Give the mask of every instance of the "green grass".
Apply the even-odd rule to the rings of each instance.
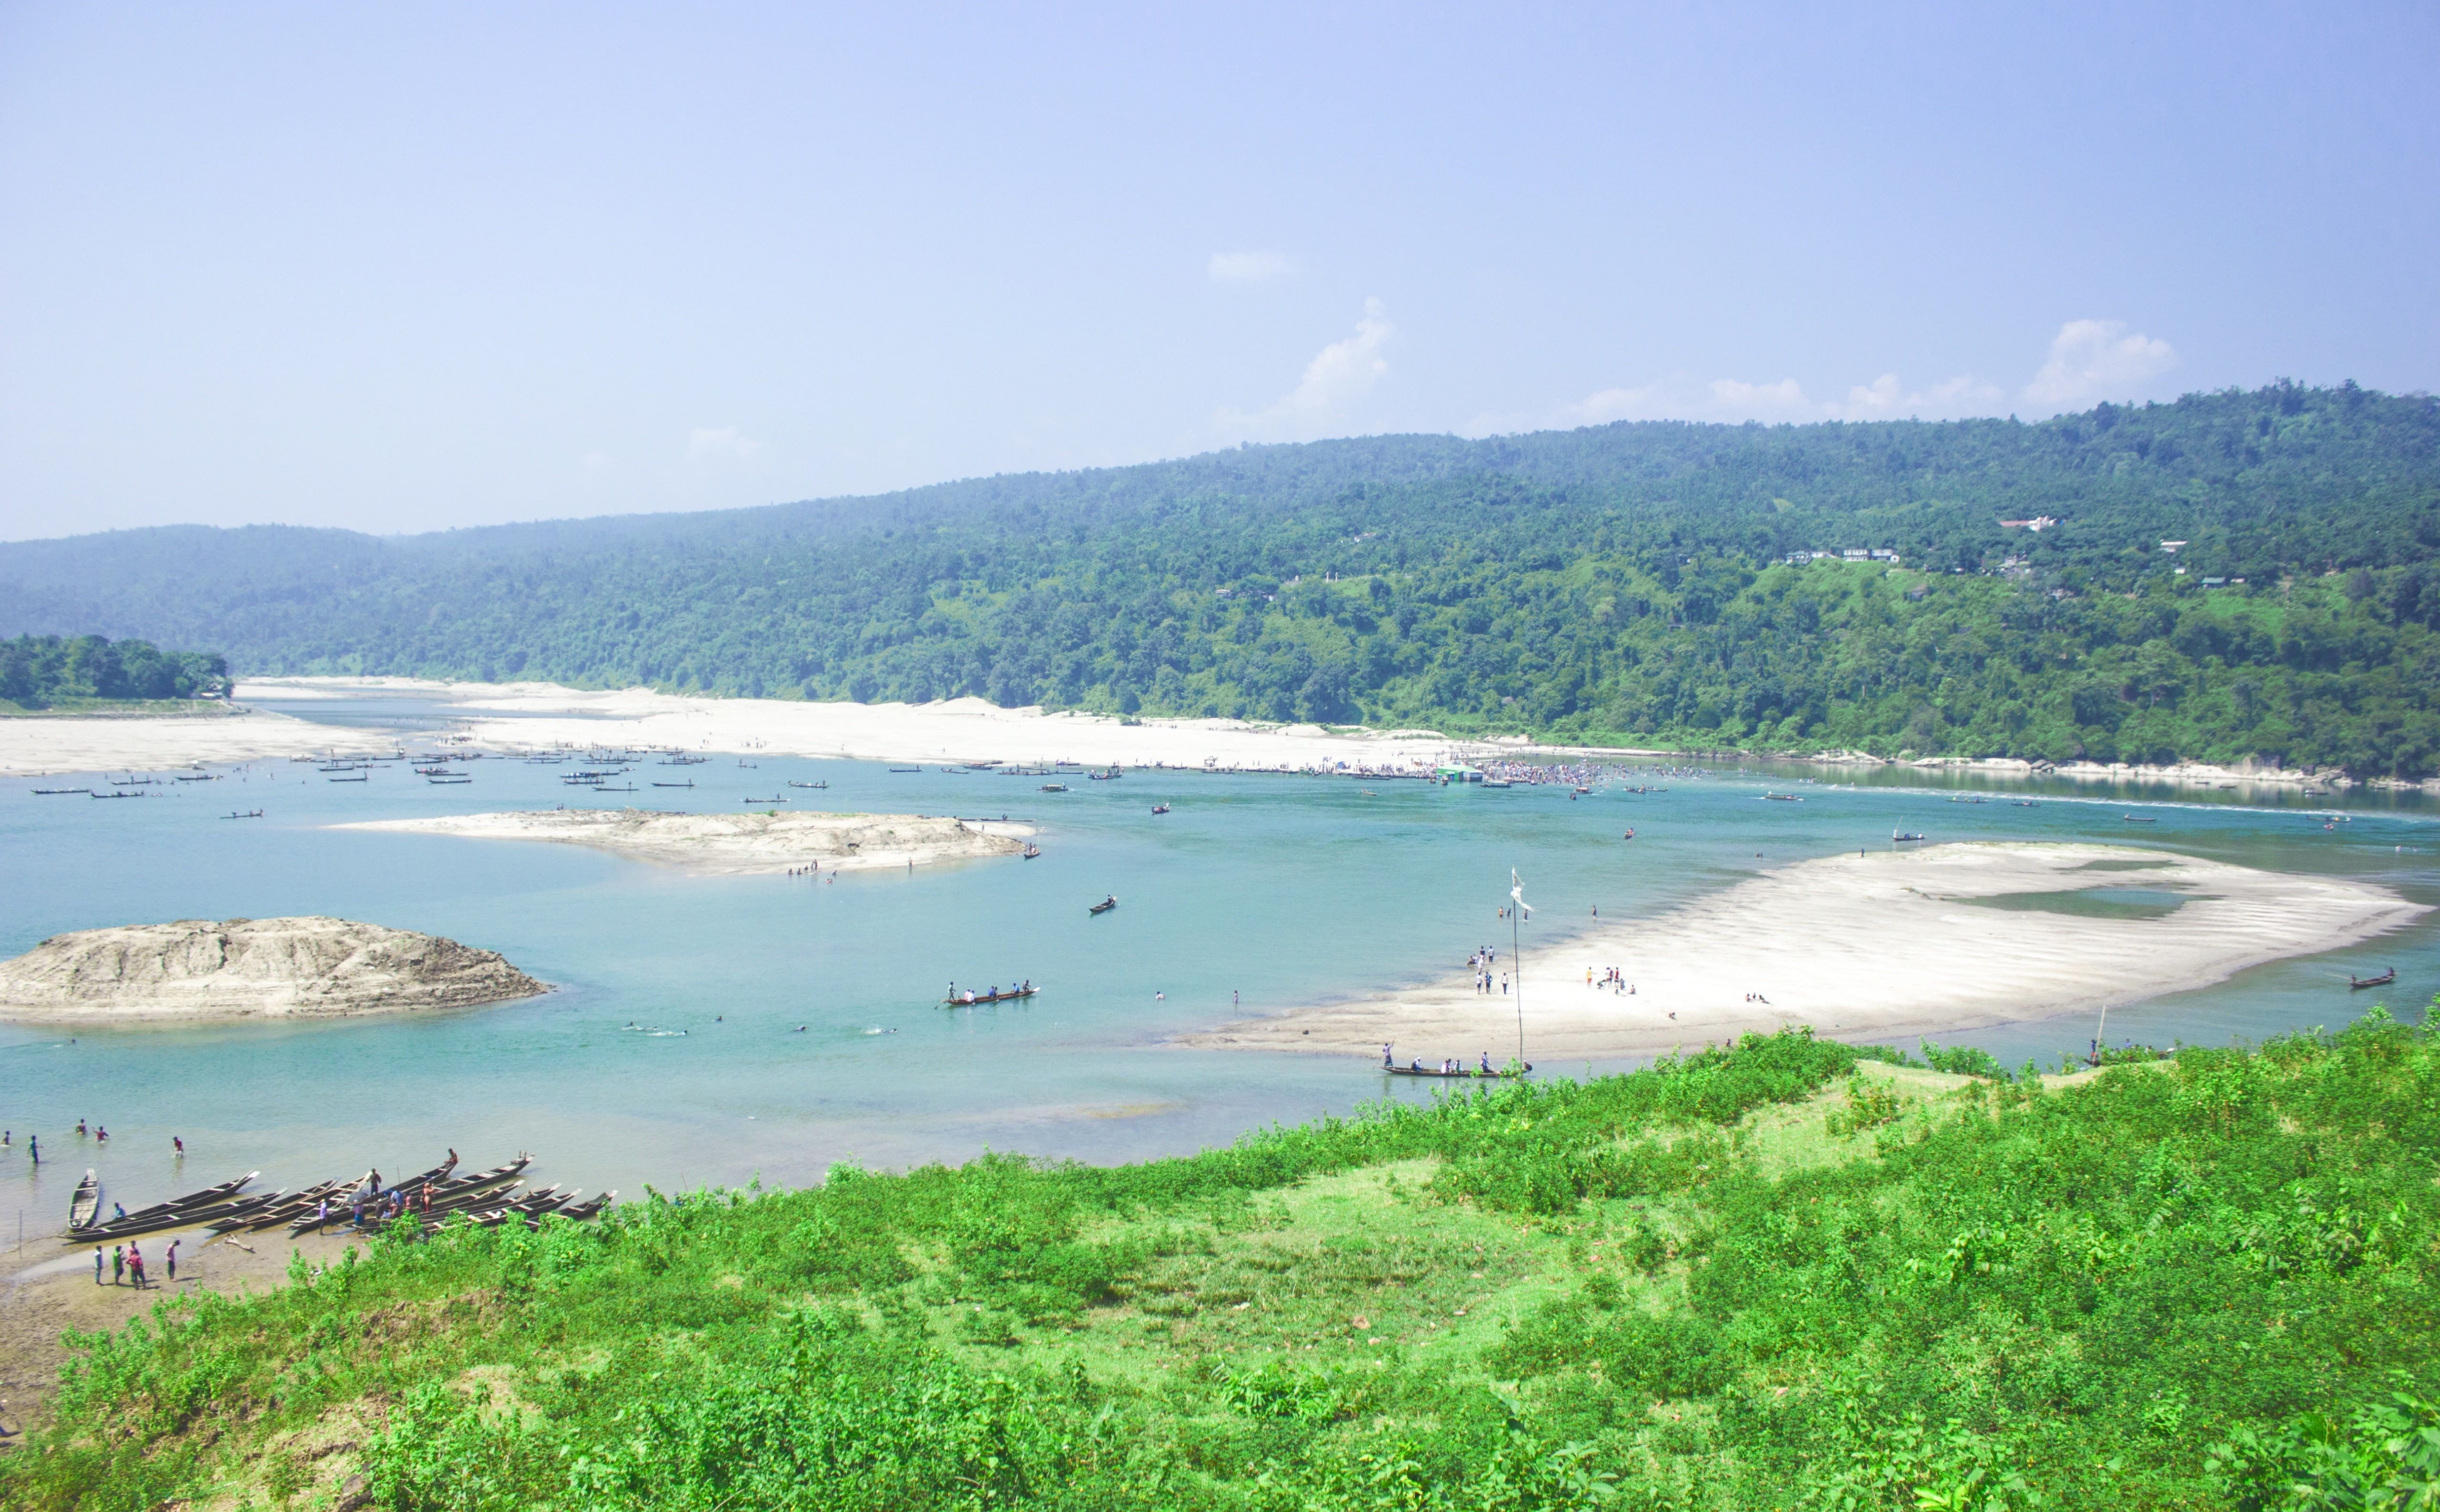
[[[1617,1077],[1503,1088],[1250,1136],[1226,1151],[1107,1169],[996,1157],[892,1176],[839,1169],[820,1190],[653,1197],[606,1223],[391,1243],[262,1299],[186,1304],[117,1337],[81,1340],[53,1428],[0,1465],[9,1506],[329,1505],[350,1475],[384,1507],[1616,1507],[2431,1506],[2440,1467],[2433,1283],[2440,1278],[2440,1037],[2376,1017],[2343,1033],[2060,1079],[2000,1082],[1889,1064],[1795,1031]]]

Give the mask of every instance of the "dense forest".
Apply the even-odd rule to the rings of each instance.
[[[1504,438],[1391,437],[1241,449],[1149,466],[973,480],[887,496],[691,515],[564,522],[393,538],[280,528],[133,531],[0,547],[0,630],[90,630],[223,647],[242,671],[535,678],[805,699],[981,698],[1116,711],[1523,731],[1577,742],[2122,760],[2262,760],[2422,775],[2440,756],[2440,401],[2286,384],[2051,419],[1730,426],[1649,423]]]
[[[72,638],[22,636],[13,640],[0,640],[0,699],[26,711],[102,701],[192,699],[226,692],[229,672],[224,658],[215,654],[165,652],[143,640],[112,641],[91,635]]]
[[[2070,1081],[1941,1075],[1793,1031],[1582,1083],[1513,1084],[1249,1137],[1195,1157],[1103,1169],[996,1157],[888,1176],[841,1167],[818,1190],[652,1196],[597,1224],[396,1232],[266,1296],[182,1295],[119,1334],[78,1339],[53,1424],[0,1458],[0,1501],[17,1508],[365,1506],[389,1509],[1118,1508],[2002,1512],[2035,1508],[2417,1509],[2440,1500],[2440,1037],[2374,1013],[2342,1033],[2114,1068]]]

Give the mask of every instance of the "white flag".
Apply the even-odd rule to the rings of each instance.
[[[1521,917],[1531,917],[1531,906],[1525,903],[1521,895],[1521,883],[1516,871],[1512,868],[1512,882],[1511,896],[1517,909],[1521,910]]]

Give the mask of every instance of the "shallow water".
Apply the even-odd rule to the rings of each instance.
[[[471,784],[437,786],[394,765],[352,784],[285,761],[227,769],[222,782],[153,784],[140,802],[30,796],[86,778],[0,781],[0,955],[64,930],[151,920],[325,913],[440,933],[502,953],[560,989],[530,1001],[411,1019],[62,1034],[0,1026],[0,1121],[16,1138],[0,1167],[0,1223],[53,1231],[76,1176],[93,1164],[128,1205],[260,1167],[268,1185],[431,1164],[452,1143],[474,1164],[532,1150],[540,1176],[590,1188],[807,1181],[843,1159],[891,1167],[995,1148],[1105,1161],[1226,1143],[1248,1128],[1431,1089],[1388,1084],[1367,1062],[1160,1049],[1158,1039],[1250,1012],[1441,976],[1508,929],[1497,916],[1515,866],[1535,909],[1525,948],[1552,948],[1591,916],[1646,916],[1776,866],[1923,831],[1934,838],[2072,839],[2138,845],[2274,869],[2363,877],[2440,903],[2440,822],[2414,798],[2276,802],[2045,787],[1800,783],[1785,768],[1635,778],[1667,792],[1442,789],[1421,783],[1143,770],[1047,795],[1035,779],[732,755],[683,769],[635,768],[636,794],[594,795],[561,783],[567,767],[479,759]],[[797,809],[1009,815],[1041,823],[1044,856],[841,879],[698,878],[572,847],[329,830],[335,821],[583,803],[729,811],[777,790]],[[2220,1044],[2423,1001],[2440,977],[2440,930],[2428,924],[2338,956],[2263,966],[2219,987],[2111,1009],[2108,1037]],[[452,718],[445,704],[395,698],[298,703],[291,712],[394,728],[418,751]],[[2012,1063],[2084,1051],[2094,1026],[2081,1017],[1965,1035]],[[1031,1002],[972,1011],[936,1007],[950,981],[978,987],[1026,977],[1045,990]],[[2350,994],[2345,977],[2392,965],[2398,988]],[[2132,881],[2101,894],[2101,907],[2157,907]],[[68,1132],[80,1116],[110,1126],[108,1154]],[[1428,1060],[1502,1046],[1400,1046]],[[47,1159],[38,1178],[24,1158],[27,1131],[40,1131]],[[1111,892],[1121,907],[1096,919],[1085,906]],[[167,1157],[173,1132],[188,1145],[183,1171]],[[1794,785],[1803,803],[1761,801]]]

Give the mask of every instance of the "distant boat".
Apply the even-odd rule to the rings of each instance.
[[[2038,805],[2035,801],[2021,800],[2011,801],[2011,806],[2034,807]]]
[[[1927,837],[1921,832],[1901,832],[1893,831],[1892,839],[1895,842],[1916,842],[1923,841]]]
[[[33,793],[39,796],[67,796],[79,794],[91,794],[91,788],[77,788],[73,789],[32,789]]]
[[[237,812],[232,812],[223,817],[230,819],[252,819],[264,817],[264,810],[257,809],[252,811]]]
[[[370,777],[367,774],[351,777],[342,777],[338,776],[329,777],[327,781],[332,783],[368,783]]]
[[[923,769],[921,765],[907,767],[890,767],[887,769],[893,773],[920,773]]]
[[[201,782],[218,780],[216,776],[209,774],[198,774],[196,775],[182,775],[174,777],[173,781],[184,782]]]
[[[2129,823],[2158,823],[2157,818],[2144,817],[2138,817],[2130,815],[2122,815],[2123,821]]]
[[[748,797],[740,800],[745,803],[780,803],[786,801],[784,796],[775,795],[767,798]]]
[[[955,1007],[983,1005],[1030,998],[1040,991],[1028,985],[1004,990],[996,988],[988,992],[978,993],[970,991],[960,993],[954,992],[942,1000],[942,1006]]]
[[[1804,801],[1803,797],[1796,795],[1783,795],[1767,792],[1764,796],[1765,801],[1801,802]]]
[[[1029,842],[1021,853],[1021,858],[1028,860],[1038,857],[1042,853],[1038,845]]]
[[[471,783],[473,780],[469,775],[453,775],[452,776],[427,777],[427,785],[461,785]]]
[[[691,781],[673,783],[655,781],[651,785],[659,788],[691,788],[695,785]]]
[[[1164,802],[1154,805],[1151,810],[1152,815],[1166,815],[1172,811],[1170,804]]]
[[[2350,975],[2350,985],[2352,991],[2390,984],[2396,981],[2397,973],[2394,967],[2377,976],[2369,978],[2356,978]]]
[[[1114,895],[1110,895],[1102,902],[1088,907],[1088,913],[1092,915],[1099,915],[1114,909],[1119,904]]]
[[[1457,1079],[1510,1076],[1518,1075],[1533,1071],[1533,1066],[1529,1062],[1521,1067],[1521,1071],[1502,1070],[1487,1072],[1471,1067],[1449,1071],[1410,1066],[1385,1065],[1382,1069],[1389,1074],[1399,1076]]]
[[[1514,784],[1510,779],[1486,777],[1480,781],[1480,785],[1487,788],[1511,788]]]
[[[1089,780],[1096,781],[1107,781],[1120,779],[1123,774],[1118,767],[1114,766],[1104,772],[1087,773]]]
[[[826,780],[816,782],[801,782],[791,779],[786,785],[797,788],[821,790],[827,788],[828,784]]]
[[[112,791],[107,793],[97,792],[91,793],[91,797],[98,800],[117,799],[137,799],[145,796],[139,793]]]
[[[1064,793],[1069,791],[1068,787],[1063,783],[1042,784],[1039,790],[1046,793]]]

